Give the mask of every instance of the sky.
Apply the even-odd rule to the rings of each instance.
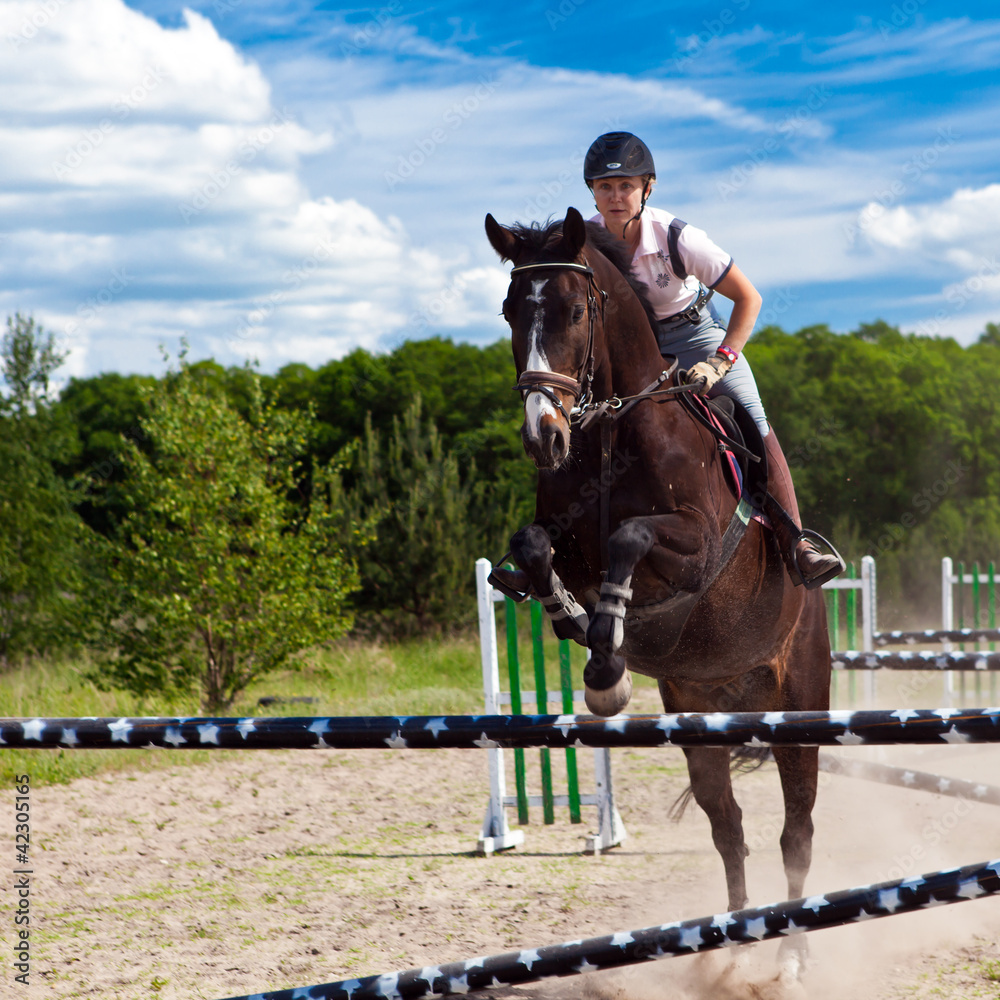
[[[909,331],[974,343],[987,322],[1000,322],[1000,75],[1000,17],[994,4],[904,0],[855,5],[753,0],[607,5],[591,0],[553,0],[479,5],[393,0],[371,8],[295,0],[200,0],[185,6],[153,0],[0,0],[0,309],[36,318],[67,354],[62,376],[159,372],[186,340],[191,357],[232,365],[252,361],[269,373],[295,362],[317,367],[358,347],[379,352],[435,334],[485,346],[508,334],[498,311],[509,279],[482,230],[488,211],[504,224],[562,217],[569,206],[594,212],[581,172],[584,151],[605,130],[632,130],[650,145],[658,169],[652,203],[703,229],[732,256],[765,297],[758,327],[774,322],[789,331],[822,322],[841,333],[880,319]]]

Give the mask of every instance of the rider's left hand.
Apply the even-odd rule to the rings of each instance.
[[[709,392],[728,372],[732,366],[732,361],[717,354],[705,361],[696,363],[686,373],[685,382],[694,386],[697,392],[703,395]]]

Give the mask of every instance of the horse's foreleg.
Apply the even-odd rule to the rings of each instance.
[[[626,602],[632,595],[630,585],[635,567],[656,542],[656,533],[646,518],[632,518],[625,521],[613,532],[608,541],[608,568],[600,589],[600,599],[594,609],[594,616],[587,631],[587,644],[591,650],[591,656],[584,673],[586,703],[593,713],[604,716],[617,715],[629,702],[632,688],[631,679],[624,660],[618,653],[624,639],[624,621]]]
[[[521,529],[512,536],[510,543],[511,554],[515,563],[527,576],[533,592],[538,598],[550,620],[555,634],[560,639],[572,639],[584,645],[589,620],[586,612],[567,589],[552,567],[552,550],[550,536],[540,525],[533,523]]]
[[[709,817],[714,844],[723,861],[727,885],[729,906],[732,911],[747,905],[745,874],[745,859],[749,852],[745,844],[742,825],[742,812],[732,792],[730,769],[730,754],[728,748],[685,748],[692,792],[696,801]]]

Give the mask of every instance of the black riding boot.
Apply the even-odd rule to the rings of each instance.
[[[845,570],[845,563],[831,543],[817,533],[800,527],[798,508],[790,473],[779,442],[773,429],[764,439],[768,463],[768,494],[762,507],[771,522],[780,551],[794,585],[804,585],[808,589],[815,589]],[[829,553],[820,551],[813,542],[814,538],[830,549]]]

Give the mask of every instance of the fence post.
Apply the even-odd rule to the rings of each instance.
[[[536,714],[543,715],[548,713],[548,693],[545,673],[542,622],[543,609],[540,603],[532,601],[530,606],[531,618],[531,630],[536,697]],[[550,750],[544,747],[540,751],[541,781],[543,805],[543,821],[547,826],[555,823]]]
[[[862,557],[861,565],[862,635],[862,651],[869,652],[874,651],[874,635],[877,630],[876,587],[876,569],[874,557],[867,555]],[[876,671],[866,671],[864,681],[866,706],[870,708],[875,704]]]
[[[943,557],[941,567],[941,581],[942,607],[941,626],[942,630],[950,631],[954,629],[954,609],[952,589],[953,565],[950,557]],[[952,707],[954,700],[954,671],[945,671],[944,693],[945,707]],[[952,643],[947,641],[942,643],[942,650],[949,653],[952,649]]]
[[[614,802],[611,768],[610,748],[595,749],[594,761],[598,818],[598,834],[586,837],[584,852],[590,854],[596,854],[607,848],[621,844],[626,836],[625,828]]]
[[[517,632],[516,603],[512,600],[506,597],[503,602],[505,614],[505,627],[508,658],[508,675],[510,687],[511,709],[512,714],[522,714],[521,684]],[[529,806],[527,786],[525,758],[523,748],[514,748],[515,776],[515,792],[517,801],[518,821],[522,826],[529,823]]]
[[[582,822],[576,747],[567,747],[565,751],[567,774],[570,820],[573,824]],[[560,675],[560,685],[562,697],[562,713],[569,715],[575,712],[574,705],[569,640],[560,640],[559,645]]]
[[[491,587],[487,579],[492,568],[489,559],[478,559],[476,563],[477,596],[485,706],[486,714],[500,715],[500,695],[496,624]],[[498,747],[487,751],[490,783],[490,795],[482,831],[477,847],[479,853],[488,854],[524,843],[523,831],[509,829],[504,808],[504,799],[506,788],[503,751]]]

